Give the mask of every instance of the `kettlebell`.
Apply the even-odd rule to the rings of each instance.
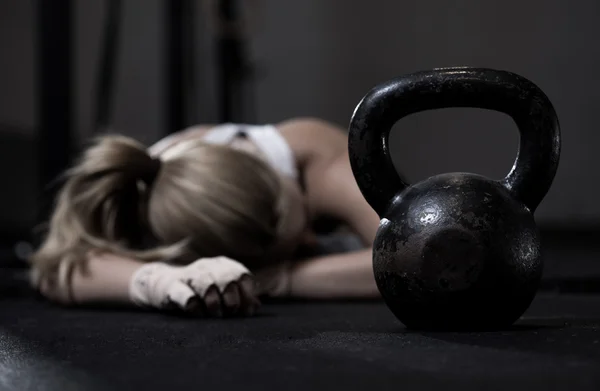
[[[373,270],[377,286],[384,301],[394,315],[409,329],[434,330],[479,330],[500,329],[512,326],[529,307],[536,294],[543,271],[543,263],[539,232],[533,214],[551,186],[557,170],[560,153],[560,128],[556,112],[547,96],[531,81],[514,73],[492,69],[463,67],[436,69],[409,74],[383,83],[370,90],[357,105],[350,122],[348,145],[351,168],[361,193],[381,219],[373,245]],[[468,107],[494,110],[510,115],[520,131],[519,147],[513,167],[504,179],[494,180],[474,173],[442,173],[410,186],[396,171],[390,156],[389,135],[392,126],[404,117],[421,111],[453,107]]]

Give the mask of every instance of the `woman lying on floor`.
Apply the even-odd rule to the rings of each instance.
[[[368,298],[378,296],[371,265],[371,247],[379,221],[378,217],[362,197],[350,169],[345,131],[333,125],[317,119],[294,119],[271,126],[224,125],[216,126],[196,126],[168,137],[147,149],[133,140],[122,136],[104,136],[84,153],[79,163],[66,173],[66,181],[59,194],[45,240],[31,259],[33,284],[46,298],[65,304],[126,304],[159,309],[199,313],[208,316],[251,315],[259,307],[259,297],[323,299]],[[300,254],[316,244],[315,225],[324,220],[337,222],[361,239],[363,245],[359,250],[307,257]]]

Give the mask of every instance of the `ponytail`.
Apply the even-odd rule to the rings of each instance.
[[[148,221],[148,203],[151,190],[161,170],[161,162],[148,154],[144,146],[129,138],[122,136],[105,136],[95,140],[91,147],[87,149],[77,164],[65,173],[65,182],[57,197],[54,210],[49,222],[47,235],[39,249],[30,257],[36,275],[42,277],[52,275],[66,267],[70,270],[74,265],[84,263],[90,250],[106,251],[126,256],[130,256],[143,261],[150,261],[179,255],[185,246],[183,243],[146,250],[142,248],[152,236]]]
[[[223,146],[209,144],[199,140],[188,140],[158,161],[149,155],[144,146],[129,138],[121,136],[106,136],[97,140],[83,155],[78,163],[66,173],[65,183],[58,195],[45,240],[32,257],[34,285],[40,282],[35,277],[68,276],[73,266],[84,265],[90,250],[103,251],[147,262],[169,259],[183,263],[199,258],[224,255],[246,263],[260,262],[278,240],[279,224],[285,212],[281,208],[282,188],[278,175],[265,161],[247,153]]]

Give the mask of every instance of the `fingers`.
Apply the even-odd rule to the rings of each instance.
[[[205,258],[198,261],[191,265],[192,270],[202,271],[205,274],[210,276],[213,284],[217,286],[222,293],[231,282],[238,281],[243,276],[251,273],[243,264],[226,257],[215,257],[213,258]]]
[[[203,271],[198,271],[185,279],[186,283],[195,291],[200,298],[204,298],[207,294],[209,289],[214,286],[214,279],[210,273]]]
[[[245,315],[249,316],[254,314],[260,305],[260,303],[256,297],[254,291],[254,282],[250,276],[245,276],[238,282],[232,282],[222,292],[214,285],[208,289],[206,294],[203,299],[204,305],[204,312],[207,316],[214,317],[234,316]]]
[[[178,308],[187,312],[194,311],[192,310],[196,309],[197,304],[196,300],[194,300],[197,296],[196,292],[189,286],[182,282],[176,281],[169,288],[167,294],[165,306],[171,303],[175,304]]]
[[[254,279],[248,275],[244,275],[239,282],[239,287],[241,303],[241,312],[245,315],[253,315],[261,304],[256,294],[256,289]]]
[[[233,316],[237,315],[241,305],[240,289],[237,283],[234,282],[229,284],[225,289],[222,295],[223,301],[223,307],[224,305],[226,315],[230,315]]]
[[[205,311],[208,316],[215,317],[223,317],[223,310],[222,306],[221,295],[217,287],[213,285],[208,289],[203,301],[205,305],[206,311]]]
[[[246,315],[251,315],[255,313],[260,304],[257,298],[254,280],[247,268],[240,263],[225,257],[201,259],[182,269],[178,280],[169,291],[169,300],[185,311],[210,317],[216,317]]]

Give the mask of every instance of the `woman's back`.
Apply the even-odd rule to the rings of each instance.
[[[193,127],[160,141],[147,149],[134,141],[120,136],[104,137],[86,151],[81,160],[69,173],[52,218],[47,238],[32,260],[37,284],[46,295],[68,302],[121,301],[161,308],[177,293],[179,307],[184,308],[191,297],[211,302],[207,283],[221,287],[216,297],[223,296],[229,283],[239,282],[251,274],[262,277],[262,291],[250,292],[244,284],[236,283],[233,296],[240,307],[242,298],[259,294],[286,295],[354,295],[375,292],[370,269],[368,247],[378,224],[378,218],[362,198],[354,182],[348,163],[345,134],[339,129],[320,120],[291,120],[272,126],[255,126],[231,124]],[[347,224],[362,240],[367,250],[292,263],[293,253],[309,234],[311,223],[320,216],[332,217]],[[339,279],[348,274],[361,280],[352,283],[353,289],[338,280],[336,287],[330,286],[336,274],[340,273]],[[136,247],[143,236],[152,237],[153,248]],[[173,284],[188,287],[172,291]],[[217,302],[227,307],[227,301],[222,297]],[[292,276],[296,276],[295,286],[291,288]]]

